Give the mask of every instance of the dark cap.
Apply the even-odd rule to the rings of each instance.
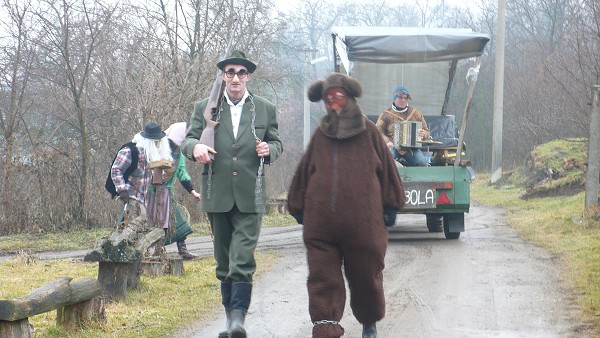
[[[141,136],[145,138],[155,140],[159,140],[166,136],[165,132],[161,130],[161,127],[157,124],[153,122],[149,122],[144,128],[144,131],[141,132]]]
[[[238,50],[234,50],[230,57],[217,63],[217,67],[223,71],[224,67],[229,64],[237,65],[241,65],[246,67],[249,73],[253,73],[256,70],[257,66],[255,63],[246,58],[245,54]]]

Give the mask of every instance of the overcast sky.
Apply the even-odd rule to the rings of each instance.
[[[298,7],[298,5],[302,0],[274,0],[275,4],[280,11],[284,12],[288,12]],[[380,4],[382,0],[327,0],[328,3],[338,4],[349,3],[371,4],[376,3]],[[451,5],[463,7],[467,7],[471,0],[445,0],[446,3]],[[403,3],[406,4],[416,4],[419,0],[384,0],[389,5],[394,5]],[[443,0],[420,0],[421,4],[424,5],[434,6],[437,3],[441,3]]]

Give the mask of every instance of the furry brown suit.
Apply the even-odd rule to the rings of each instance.
[[[359,322],[371,325],[385,316],[385,302],[383,288],[384,259],[387,247],[387,230],[384,224],[383,207],[401,209],[404,204],[404,189],[395,164],[389,150],[376,126],[363,115],[355,99],[361,94],[360,85],[355,79],[335,72],[327,78],[312,85],[309,89],[309,99],[314,102],[321,100],[328,88],[343,87],[350,95],[350,99],[339,115],[327,106],[327,114],[314,134],[293,178],[288,194],[288,205],[290,213],[303,223],[303,237],[306,248],[309,271],[307,283],[309,299],[309,313],[314,324],[312,337],[319,338],[339,337],[345,333],[339,322],[343,314],[346,296],[342,266],[348,282],[353,313]]]

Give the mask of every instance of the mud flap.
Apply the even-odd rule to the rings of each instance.
[[[448,226],[448,230],[453,233],[456,232],[463,232],[465,231],[464,222],[464,213],[452,213],[450,214],[445,214],[444,217],[444,222],[449,225]]]

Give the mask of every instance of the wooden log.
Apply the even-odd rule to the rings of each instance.
[[[72,277],[63,277],[55,281],[48,283],[26,295],[12,300],[0,300],[0,320],[13,321],[30,317],[42,313],[57,309],[64,306],[82,302],[91,298],[101,295],[100,288],[97,280],[92,278],[83,278],[71,284]]]
[[[97,280],[92,278],[83,278],[71,284],[71,277],[63,277],[55,281],[48,283],[25,296],[10,300],[0,300],[0,320],[12,321],[25,318],[59,308],[65,306],[81,302],[100,295],[100,288]]]
[[[32,328],[29,323],[28,318],[25,318],[20,320],[14,321],[4,321],[0,320],[0,337],[5,338],[30,338],[32,333]]]
[[[92,321],[100,321],[105,322],[106,320],[104,299],[100,296],[82,302],[70,305],[57,309],[57,315],[56,322],[57,326],[62,328],[68,332],[72,332],[80,330],[83,326]]]
[[[139,216],[134,219],[122,230],[113,231],[110,235],[102,239],[100,243],[91,251],[84,256],[84,261],[92,261],[117,262],[121,263],[132,262],[138,260],[143,252],[136,249],[138,240],[145,237],[144,232],[147,231],[145,216]]]
[[[159,241],[163,240],[164,233],[163,229],[156,228],[151,231],[143,236],[137,243],[136,248],[137,251],[143,254],[146,250]]]
[[[11,300],[0,300],[0,320],[12,321],[25,318],[52,310],[57,308],[56,304],[62,304],[69,296],[68,286],[72,278],[68,277],[63,277],[55,281],[49,283],[33,291],[27,295]]]

